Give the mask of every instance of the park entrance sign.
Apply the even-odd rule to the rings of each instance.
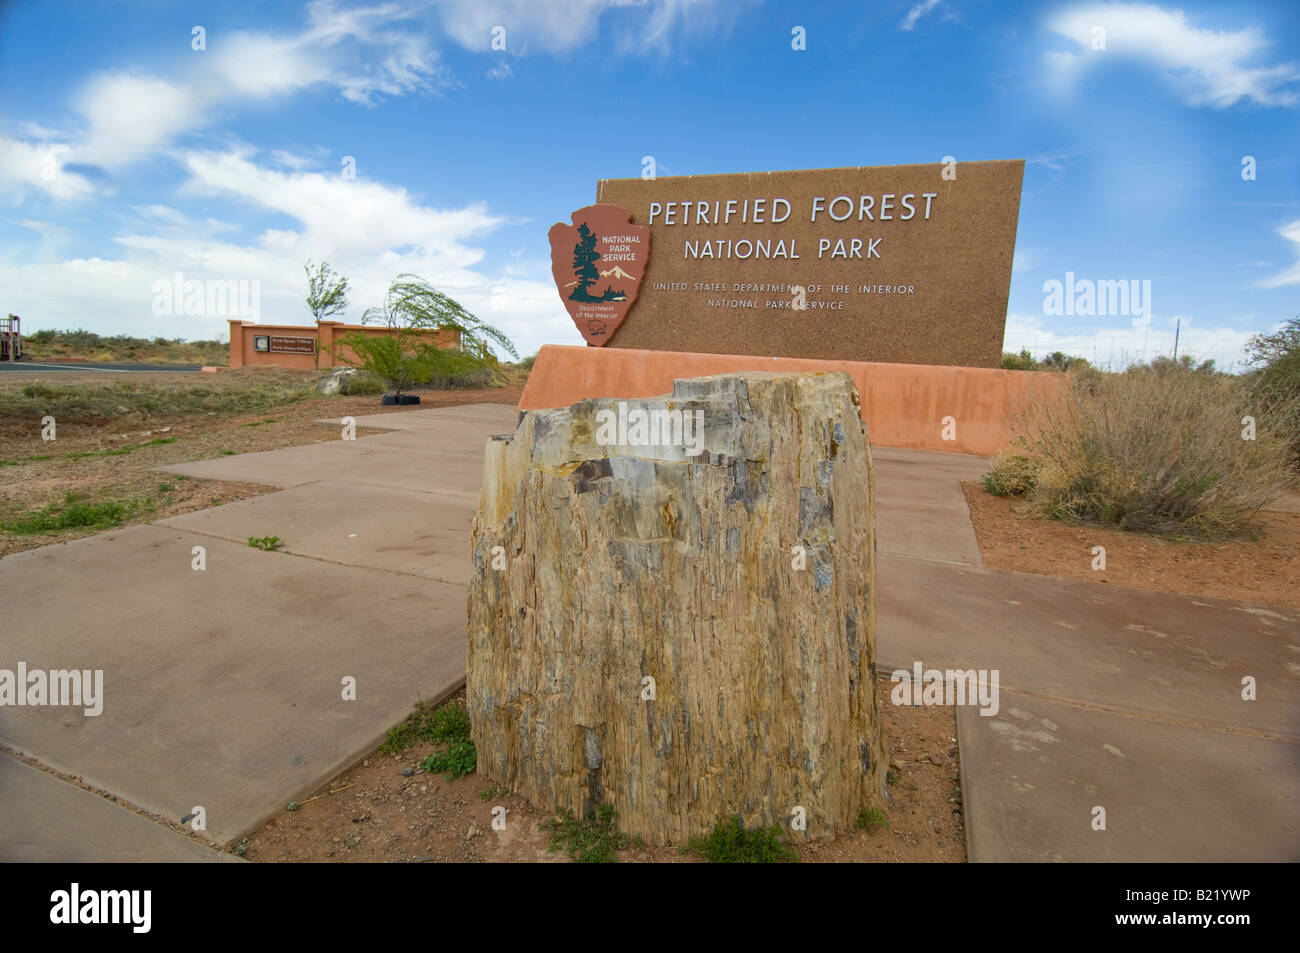
[[[654,178],[601,180],[596,204],[573,214],[573,226],[558,224],[551,230],[553,269],[562,299],[589,344],[627,348],[859,361],[997,367],[1000,363],[1024,162],[1018,160]],[[581,234],[584,222],[595,242]]]

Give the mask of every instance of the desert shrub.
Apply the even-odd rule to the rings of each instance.
[[[1138,365],[1133,369],[1140,370],[1145,366],[1149,370],[1159,373],[1169,373],[1183,371],[1192,371],[1204,374],[1219,374],[1215,367],[1215,361],[1211,359],[1204,360],[1199,363],[1189,354],[1185,354],[1177,359],[1162,355],[1155,356],[1147,365]]]
[[[1039,366],[1037,361],[1027,349],[1022,349],[1018,354],[1010,352],[1003,352],[1001,364],[1002,369],[1019,370],[1037,370]]]
[[[1022,454],[1004,451],[997,454],[992,462],[990,472],[981,478],[984,488],[994,496],[1023,495],[1033,489],[1037,481],[1038,461]]]
[[[1248,343],[1246,349],[1254,369],[1249,375],[1260,401],[1273,409],[1273,417],[1286,430],[1290,447],[1292,468],[1300,472],[1300,316],[1287,320],[1275,333],[1255,335]]]
[[[497,385],[499,376],[493,369],[485,367],[477,367],[458,372],[435,372],[426,383],[429,388],[450,390],[457,389],[483,389]]]
[[[101,337],[97,334],[81,328],[60,332],[61,343],[74,348],[93,348],[101,346]]]
[[[1085,358],[1068,355],[1058,350],[1049,354],[1041,361],[1039,369],[1044,370],[1067,371],[1080,371],[1091,367],[1090,363]]]
[[[103,336],[83,329],[69,330],[45,329],[24,336],[30,346],[42,354],[65,355],[71,352],[81,357],[97,360],[112,360],[125,357],[152,361],[215,364],[225,363],[228,355],[228,343],[216,341],[187,342],[183,339],[145,338],[122,334]]]
[[[1260,508],[1275,499],[1289,484],[1287,431],[1278,423],[1288,410],[1276,402],[1264,401],[1252,381],[1180,366],[1134,368],[1122,374],[1069,373],[1066,388],[1033,396],[1015,414],[1012,424],[1016,437],[1011,453],[1030,458],[1014,472],[1034,471],[1024,507],[1031,513],[1176,536],[1219,537],[1238,533]],[[1244,439],[1243,417],[1255,418],[1255,439]],[[1004,464],[1007,486],[1012,485],[1012,462]]]
[[[340,381],[339,394],[347,396],[369,396],[383,394],[385,387],[384,382],[375,376],[363,371],[358,371],[357,373],[343,377]]]

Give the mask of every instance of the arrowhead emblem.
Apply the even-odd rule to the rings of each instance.
[[[613,204],[597,204],[572,212],[572,224],[556,223],[549,231],[553,276],[566,309],[589,345],[602,346],[614,335],[635,302],[648,264],[651,228],[631,224],[631,212]]]

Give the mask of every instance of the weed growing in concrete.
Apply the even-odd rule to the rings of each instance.
[[[282,544],[282,540],[277,536],[267,536],[263,537],[248,537],[248,546],[260,549],[264,551],[273,551]]]

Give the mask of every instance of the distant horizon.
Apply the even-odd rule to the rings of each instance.
[[[230,342],[229,333],[211,338],[197,338],[130,335],[123,332],[92,331],[83,327],[67,328],[40,328],[29,331],[24,327],[24,337],[30,337],[34,332],[52,330],[59,334],[86,332],[97,334],[103,339],[119,336],[150,342],[160,338],[170,343],[189,344],[213,343],[228,346]],[[1029,352],[1039,362],[1050,355],[1059,353],[1070,359],[1082,358],[1099,369],[1121,371],[1130,365],[1147,364],[1160,357],[1174,357],[1171,347],[1169,354],[1152,348],[1145,358],[1134,357],[1113,367],[1109,367],[1106,361],[1098,361],[1086,354],[1065,351],[1058,348],[1040,349],[1039,353]],[[311,329],[316,328],[316,322],[303,323],[259,321],[246,323],[257,326]],[[1222,367],[1215,363],[1215,370],[1232,374],[1241,374],[1251,370],[1244,362],[1235,368]],[[533,351],[520,351],[520,360],[536,355],[541,346]],[[581,347],[587,345],[568,342],[553,342],[565,346]],[[1181,343],[1177,357],[1180,361],[1189,352],[1183,349]],[[1003,354],[1018,355],[1022,349],[1011,350],[1004,348]],[[362,324],[358,321],[337,322],[328,318],[326,323]],[[1205,359],[1192,358],[1198,365]],[[509,360],[503,363],[517,363]]]

